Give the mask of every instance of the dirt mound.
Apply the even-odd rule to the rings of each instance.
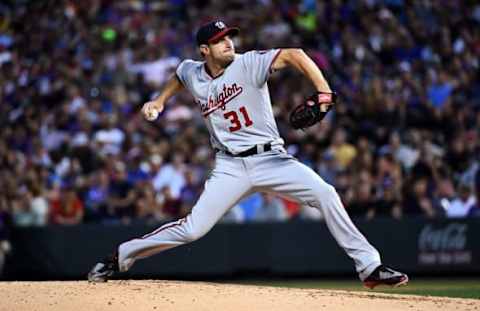
[[[411,311],[422,310],[463,310],[480,311],[480,301],[468,299],[428,297],[326,290],[282,288],[196,282],[144,280],[142,281],[113,281],[103,284],[90,284],[85,281],[67,282],[0,282],[0,311],[30,311],[59,310],[63,311],[88,310],[97,311],[172,310],[191,310],[195,311],[210,310],[246,311],[269,310],[281,311],[320,310],[350,310],[361,311],[384,310],[407,310]]]

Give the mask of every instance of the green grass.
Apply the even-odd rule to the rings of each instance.
[[[234,283],[279,287],[298,288],[323,289],[358,291],[364,291],[382,293],[405,294],[428,296],[437,296],[480,299],[480,279],[425,279],[411,280],[407,286],[395,288],[385,287],[379,287],[372,291],[364,288],[359,281],[347,280],[310,280],[289,279],[285,280],[249,280],[235,281]]]

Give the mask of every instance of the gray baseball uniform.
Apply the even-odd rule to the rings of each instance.
[[[176,73],[180,81],[191,93],[200,107],[210,134],[213,147],[217,150],[215,166],[205,185],[203,192],[189,215],[175,222],[166,224],[149,234],[123,243],[118,247],[120,271],[127,271],[137,259],[146,257],[170,248],[194,241],[206,234],[230,208],[243,198],[254,192],[272,192],[289,197],[301,203],[318,209],[323,213],[327,226],[338,243],[354,261],[360,279],[364,280],[381,262],[379,253],[354,226],[344,208],[338,195],[333,187],[322,180],[315,172],[286,153],[273,116],[267,83],[272,63],[281,50],[253,51],[236,55],[233,61],[219,77],[212,78],[208,73],[204,62],[185,60],[179,66]],[[239,154],[248,150],[251,155]]]

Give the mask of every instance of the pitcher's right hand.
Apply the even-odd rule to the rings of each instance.
[[[159,103],[155,101],[149,101],[144,104],[141,110],[141,111],[144,116],[148,121],[152,121],[156,120],[158,116],[163,110],[163,105],[159,105]]]

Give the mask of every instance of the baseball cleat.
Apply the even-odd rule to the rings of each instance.
[[[114,254],[105,258],[104,260],[94,265],[94,266],[88,274],[88,281],[90,282],[99,283],[108,281],[109,278],[117,272],[119,271],[118,260],[118,255]]]
[[[379,285],[388,285],[394,287],[396,287],[407,284],[409,280],[408,276],[405,274],[394,270],[383,265],[379,265],[363,282],[365,287],[372,289]]]

